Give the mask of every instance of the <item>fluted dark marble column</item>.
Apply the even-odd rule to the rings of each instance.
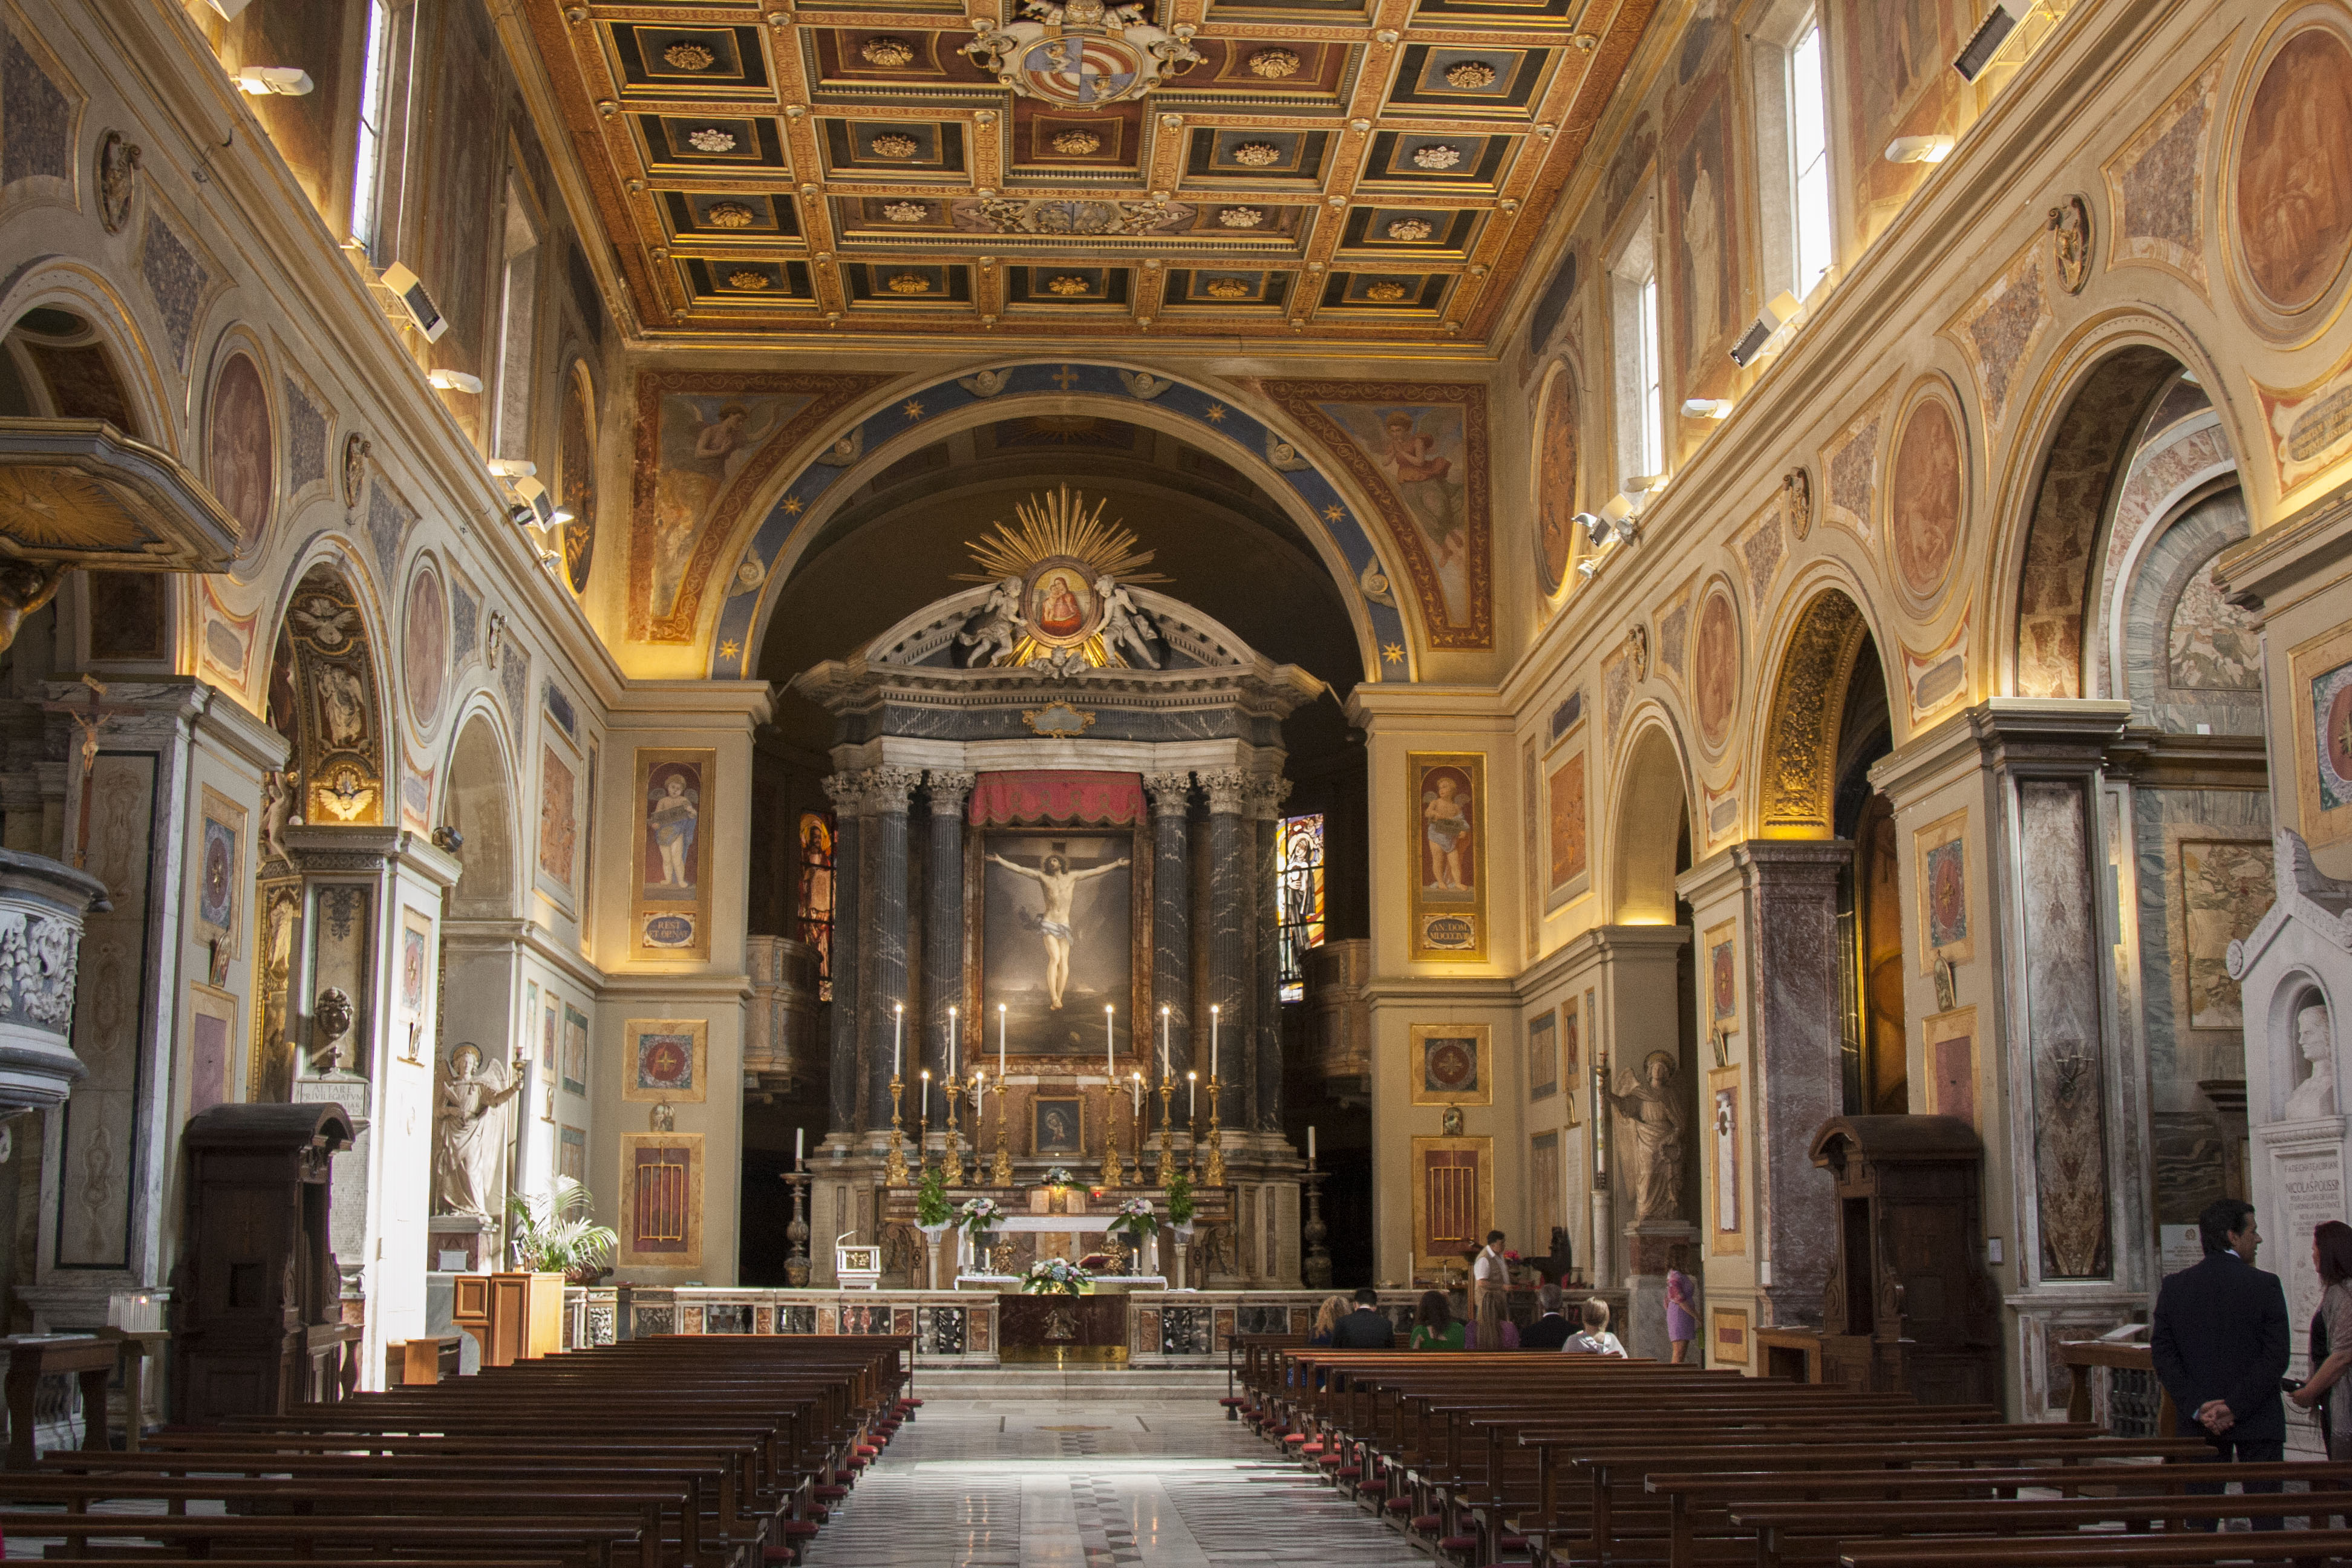
[[[1208,999],[1220,1012],[1220,1044],[1215,1065],[1220,1082],[1219,1114],[1223,1126],[1244,1125],[1252,1088],[1247,941],[1255,915],[1250,889],[1252,836],[1244,815],[1247,805],[1248,779],[1237,771],[1203,775],[1202,782],[1209,796],[1210,940]],[[1244,1112],[1242,1118],[1226,1115],[1236,1109]]]
[[[1283,1055],[1281,1044],[1279,921],[1279,820],[1282,804],[1290,790],[1289,780],[1255,780],[1251,795],[1255,841],[1254,901],[1255,920],[1255,977],[1252,998],[1255,1088],[1253,1126],[1257,1131],[1277,1133],[1282,1131]]]
[[[885,765],[869,771],[867,796],[872,813],[874,890],[868,904],[872,999],[868,1009],[867,1127],[882,1130],[889,1125],[895,1007],[907,999],[909,973],[908,945],[909,876],[908,812],[910,796],[921,775],[916,770]],[[911,1083],[920,1063],[919,1041],[908,1052],[905,1075]],[[908,1018],[908,1030],[919,1031],[919,1016]]]
[[[1153,1015],[1149,1022],[1156,1036],[1160,1027],[1159,1008],[1168,1008],[1168,1068],[1179,1083],[1192,1065],[1191,1010],[1191,897],[1189,812],[1192,775],[1181,772],[1147,775],[1145,782],[1152,801],[1155,856],[1153,891],[1154,908]],[[1179,1088],[1171,1108],[1181,1106],[1184,1095]]]
[[[944,1051],[950,1006],[961,1006],[964,923],[963,811],[977,776],[973,773],[933,770],[928,773],[930,813],[925,931],[924,981],[926,1027],[921,1059],[943,1081],[945,1075]],[[962,1019],[962,1032],[968,1058],[975,1019]]]
[[[829,1102],[831,1133],[845,1137],[858,1131],[861,992],[859,971],[863,919],[859,859],[862,845],[861,815],[864,805],[864,774],[845,772],[826,776],[823,784],[835,808],[836,829],[834,878],[835,921],[832,942]]]

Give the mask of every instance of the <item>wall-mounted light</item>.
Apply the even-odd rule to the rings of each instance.
[[[303,96],[311,92],[315,87],[309,74],[299,68],[250,66],[239,68],[235,79],[242,91],[254,96]]]
[[[2031,9],[2031,0],[1996,0],[1954,62],[1953,68],[1968,82],[1974,83],[1986,70],[2020,24],[2024,11]]]
[[[447,321],[432,300],[419,279],[403,264],[395,263],[381,275],[382,285],[396,296],[412,322],[429,342],[436,342],[447,329]]]
[[[235,20],[249,4],[249,0],[208,0],[209,6],[225,20]]]
[[[1693,398],[1685,400],[1682,405],[1682,412],[1685,417],[1709,420],[1720,420],[1727,416],[1734,405],[1727,399]]]
[[[484,387],[480,378],[462,372],[436,367],[427,373],[428,383],[436,389],[446,391],[457,391],[470,395],[479,395]]]
[[[1801,306],[1794,294],[1783,289],[1767,303],[1760,314],[1729,352],[1735,364],[1744,369],[1784,346]]]
[[[1589,558],[1577,563],[1577,571],[1580,578],[1588,583],[1593,579],[1599,568],[1597,560]]]
[[[488,460],[487,466],[489,472],[499,477],[511,479],[524,479],[535,477],[537,471],[535,463],[529,460],[507,458],[492,458]],[[519,492],[523,487],[517,486]]]
[[[1949,134],[1936,133],[1897,137],[1889,142],[1884,153],[1886,161],[1898,163],[1939,163],[1948,156],[1956,145],[1956,139]]]

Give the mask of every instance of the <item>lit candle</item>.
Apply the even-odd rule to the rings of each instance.
[[[1217,1075],[1218,1066],[1218,1045],[1221,1007],[1213,1004],[1212,1012],[1212,1064],[1211,1076],[1213,1081]]]
[[[958,1009],[952,1005],[950,1009],[950,1028],[947,1056],[947,1077],[951,1082],[956,1076],[957,1065],[956,1061],[958,1042]]]
[[[795,1128],[795,1156],[794,1164],[796,1170],[802,1167],[804,1162],[804,1128]]]
[[[1131,1076],[1131,1110],[1133,1114],[1139,1116],[1141,1110],[1143,1084],[1142,1076],[1139,1071],[1132,1071]]]
[[[1188,1070],[1188,1120],[1197,1119],[1197,1100],[1198,1076],[1197,1072]]]
[[[971,1083],[970,1097],[976,1112],[984,1102],[984,1068],[975,1068]],[[975,1139],[978,1131],[975,1127]]]
[[[1162,1036],[1161,1071],[1162,1082],[1170,1079],[1170,1047],[1171,1006],[1164,1003],[1161,1007]]]
[[[1106,1004],[1106,1047],[1107,1075],[1115,1078],[1115,1048],[1114,1005]]]
[[[1000,1003],[999,1010],[1000,1017],[1000,1060],[999,1079],[1001,1085],[1006,1075],[1006,1026],[1007,1008],[1005,1004]]]
[[[1317,1152],[1317,1133],[1316,1129],[1311,1123],[1307,1130],[1307,1152],[1310,1164],[1315,1161]]]
[[[921,1080],[921,1114],[927,1120],[928,1115],[928,1097],[931,1076],[929,1069],[923,1069],[920,1075]]]
[[[894,1047],[893,1077],[899,1077],[902,1064],[903,1016],[903,1002],[896,1005],[894,1022]]]

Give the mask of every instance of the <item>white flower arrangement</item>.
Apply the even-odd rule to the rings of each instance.
[[[1021,1278],[1023,1293],[1080,1295],[1094,1278],[1087,1270],[1067,1258],[1049,1258],[1034,1262]]]
[[[1081,1184],[1064,1167],[1057,1165],[1048,1171],[1043,1179],[1043,1185],[1053,1188],[1071,1187]]]
[[[1116,1216],[1107,1227],[1111,1232],[1127,1234],[1134,1237],[1139,1245],[1154,1235],[1161,1223],[1150,1200],[1145,1198],[1132,1198],[1120,1204]]]
[[[1003,1222],[1003,1211],[995,1200],[984,1196],[970,1199],[958,1208],[958,1222],[975,1243],[982,1242],[991,1229]]]

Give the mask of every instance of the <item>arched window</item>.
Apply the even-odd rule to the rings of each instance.
[[[1287,817],[1281,821],[1278,834],[1279,891],[1278,932],[1280,962],[1280,1001],[1296,1002],[1304,1000],[1304,974],[1307,951],[1324,941],[1324,816],[1318,813]]]
[[[819,999],[829,1002],[833,997],[832,959],[836,882],[835,878],[835,825],[830,812],[808,811],[801,815],[798,826],[799,858],[796,904],[799,940],[814,948],[818,955]]]

